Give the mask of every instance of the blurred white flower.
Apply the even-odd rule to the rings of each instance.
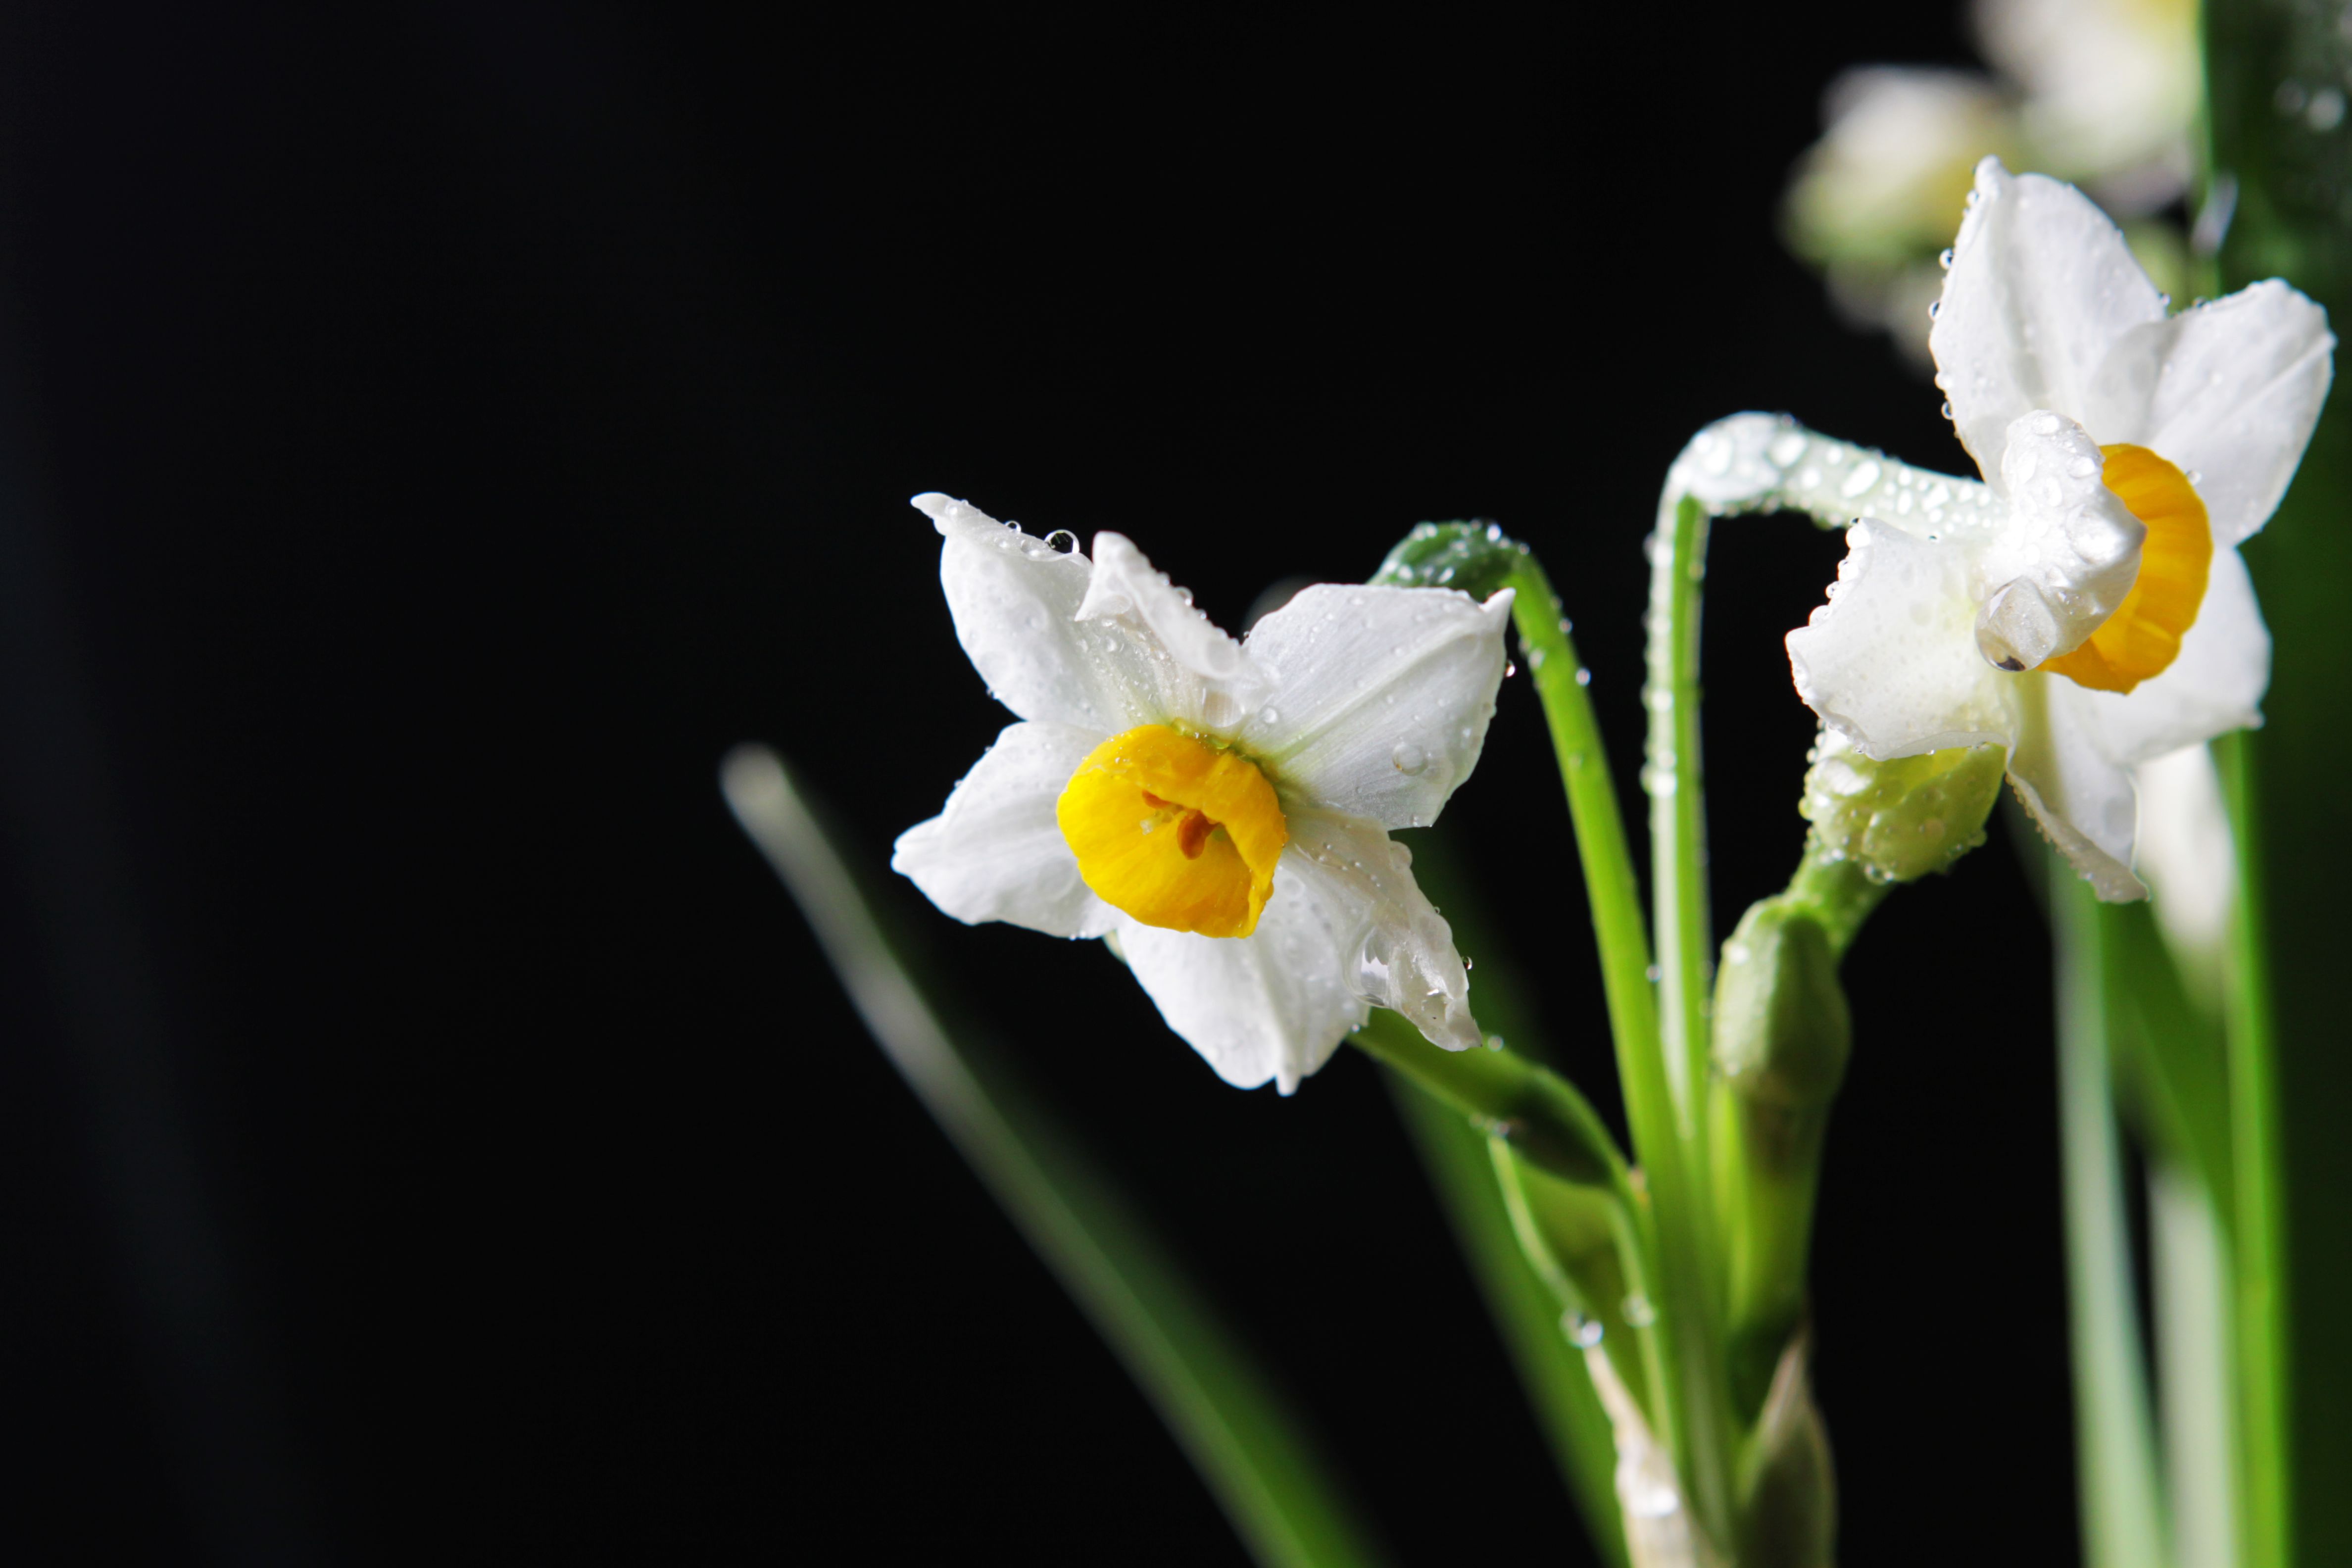
[[[2049,172],[2090,185],[2104,206],[2118,216],[2153,211],[2179,195],[2191,170],[2189,134],[2202,92],[2196,0],[1977,0],[1972,11],[1980,46],[1988,59],[2023,89],[2020,113],[2025,136]]]
[[[902,835],[892,863],[947,913],[969,923],[997,919],[1062,937],[1109,937],[1172,1028],[1232,1084],[1294,1089],[1378,1004],[1404,1014],[1435,1044],[1455,1050],[1481,1043],[1466,1003],[1466,968],[1388,829],[1431,824],[1478,759],[1503,671],[1511,590],[1480,603],[1452,590],[1313,585],[1255,624],[1244,644],[1221,631],[1118,533],[1097,533],[1093,558],[999,523],[964,503],[931,493],[914,500],[944,535],[941,578],[961,643],[995,697],[1019,715],[953,792],[941,814]]]
[[[1843,72],[1823,95],[1823,134],[1794,170],[1783,211],[1790,247],[1823,271],[1841,314],[1853,324],[1885,330],[1915,363],[1927,364],[1927,307],[1939,293],[1935,258],[1977,163],[1990,154],[2086,185],[2111,215],[2125,221],[2134,251],[2168,293],[2186,278],[2187,247],[2176,226],[2149,217],[2180,196],[2191,171],[2189,133],[2200,95],[2200,65],[2193,0],[1978,0],[1972,14],[1981,49],[1999,74],[1877,64]]]
[[[2009,776],[2042,828],[2104,899],[2137,899],[2135,773],[2144,763],[2259,721],[2270,643],[2236,546],[2269,519],[2297,467],[2330,382],[2333,342],[2321,307],[2275,279],[2173,317],[2111,223],[2077,190],[2038,175],[2013,176],[1988,158],[1957,241],[1931,343],[1955,426],[2002,505],[1981,521],[1858,521],[1830,601],[1788,639],[1798,690],[1823,719],[1865,754],[1885,759],[1988,742],[2010,748]]]

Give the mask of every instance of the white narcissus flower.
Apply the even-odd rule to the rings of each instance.
[[[1097,533],[1093,558],[1038,539],[942,495],[914,499],[944,537],[941,578],[960,641],[992,693],[1018,716],[955,789],[941,814],[901,836],[892,862],[945,912],[968,923],[1000,920],[1065,938],[1109,937],[1167,1020],[1231,1084],[1294,1090],[1379,1004],[1404,1014],[1436,1045],[1457,1050],[1482,1041],[1466,1003],[1466,967],[1389,829],[1429,825],[1477,763],[1503,672],[1511,590],[1480,603],[1450,589],[1309,586],[1237,641],[1217,627],[1122,535]]]
[[[2153,759],[2256,722],[2268,676],[2269,639],[2236,548],[2272,515],[2299,462],[2330,383],[2333,342],[2322,307],[2275,279],[2171,317],[2112,223],[2074,188],[2037,175],[2015,176],[1986,159],[1957,242],[1930,342],[1957,431],[2003,504],[1983,522],[1857,521],[1831,600],[1788,639],[1798,689],[1822,718],[1867,755],[1886,759],[1986,742],[2010,748],[2010,776],[2038,822],[2104,899],[2137,899],[2135,770]]]

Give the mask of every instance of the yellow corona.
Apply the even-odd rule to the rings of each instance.
[[[1275,868],[1289,835],[1275,789],[1258,767],[1243,755],[1166,725],[1132,728],[1102,742],[1081,762],[1057,802],[1055,817],[1087,885],[1104,900],[1145,924],[1223,939],[1251,935],[1272,890]]]
[[[2179,655],[2182,637],[2194,623],[2205,595],[2212,552],[2211,531],[2206,508],[2180,469],[2141,446],[2103,446],[2105,484],[2146,527],[2138,574],[2116,612],[2074,651],[2045,660],[2039,668],[2094,689],[2127,693],[2169,667]]]

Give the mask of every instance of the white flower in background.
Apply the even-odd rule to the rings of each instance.
[[[901,836],[892,862],[945,912],[970,924],[997,919],[1061,937],[1109,937],[1169,1023],[1231,1084],[1294,1090],[1379,1004],[1404,1014],[1435,1044],[1456,1050],[1479,1044],[1463,961],[1388,829],[1429,825],[1477,762],[1504,668],[1509,589],[1481,604],[1449,589],[1308,586],[1236,641],[1213,625],[1120,534],[1097,533],[1093,557],[1042,541],[940,494],[915,498],[945,538],[940,575],[960,641],[992,693],[1018,716],[954,790],[941,814]]]
[[[2165,289],[2186,279],[2187,247],[2177,227],[2154,216],[2182,193],[2190,169],[2190,131],[2202,90],[2194,0],[1979,0],[1970,9],[1981,51],[1999,73],[1874,64],[1843,72],[1823,95],[1823,135],[1796,166],[1783,211],[1790,248],[1822,269],[1841,314],[1853,324],[1885,330],[1910,359],[1926,363],[1928,306],[1941,283],[1933,260],[1948,233],[1948,215],[1984,155],[2028,163],[2087,186],[2112,215],[2129,221],[2132,247]]]
[[[1988,523],[1858,521],[1830,601],[1788,639],[1798,689],[1822,719],[1865,754],[1885,759],[1988,742],[2010,748],[2009,775],[2039,823],[2104,899],[2137,899],[2135,771],[2147,762],[2258,721],[2270,646],[2237,546],[2272,515],[2300,460],[2330,382],[2333,342],[2321,307],[2275,279],[2172,317],[2112,223],[2074,188],[2036,175],[2014,176],[1987,159],[1960,230],[1931,342],[1953,422],[2002,506]]]
[[[2007,152],[2015,139],[2008,98],[1990,81],[1974,71],[1876,65],[1846,69],[1833,80],[1823,98],[1824,133],[1800,163],[1786,200],[1791,237],[1801,253],[1816,261],[1893,264],[1936,254],[1949,233],[1950,215],[1969,189],[1974,165],[1990,149]]]
[[[2025,134],[2048,168],[2090,183],[2111,212],[2153,211],[2180,195],[2189,174],[2189,132],[2203,94],[2196,0],[1975,0],[1973,16],[1981,50],[1998,68],[2024,90],[2021,111]]]

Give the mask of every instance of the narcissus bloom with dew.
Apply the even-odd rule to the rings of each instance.
[[[1788,639],[1798,689],[1823,720],[1866,755],[1885,759],[1989,742],[2009,748],[2009,775],[2039,824],[2104,899],[2137,899],[2135,771],[2144,763],[2259,721],[2271,645],[2236,545],[2263,526],[2293,478],[2331,381],[2333,342],[2322,307],[2275,279],[2172,316],[2114,225],[2073,187],[1985,160],[1956,243],[1930,342],[1951,419],[2001,505],[1983,522],[1859,520],[1830,601]]]
[[[1061,937],[1109,937],[1171,1026],[1232,1084],[1295,1089],[1379,1004],[1406,1016],[1433,1043],[1454,1050],[1479,1044],[1463,960],[1388,830],[1431,824],[1477,762],[1503,674],[1511,590],[1480,603],[1450,589],[1309,586],[1237,641],[1217,627],[1121,534],[1097,533],[1091,560],[1066,532],[1044,541],[940,494],[914,499],[944,537],[941,579],[960,641],[992,693],[1018,716],[955,789],[941,814],[901,836],[892,862],[945,912],[968,923],[1000,920]]]

